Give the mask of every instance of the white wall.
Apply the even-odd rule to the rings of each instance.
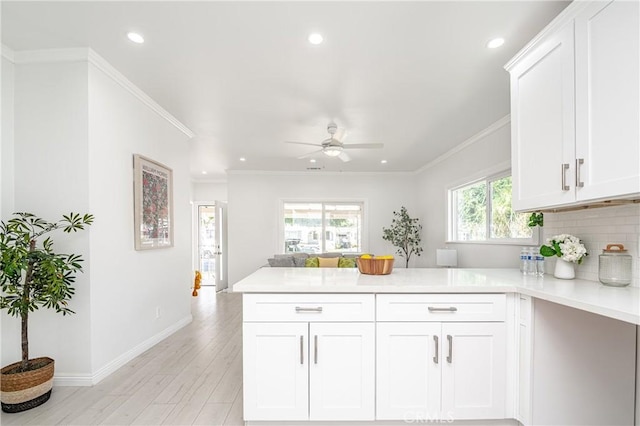
[[[1,63],[1,112],[2,116],[0,150],[0,216],[4,219],[8,217],[13,211],[14,199],[14,124],[14,64],[2,56]]]
[[[198,202],[205,201],[203,202],[220,201],[227,201],[227,182],[191,182],[191,201]]]
[[[419,217],[416,195],[415,176],[403,174],[358,174],[322,174],[314,175],[304,174],[230,173],[228,177],[229,247],[229,285],[233,284],[267,263],[267,259],[275,253],[280,253],[278,229],[281,200],[323,200],[327,201],[360,200],[365,201],[365,228],[368,233],[368,245],[363,247],[364,251],[372,252],[378,254],[395,253],[394,247],[382,239],[382,228],[390,226],[394,211],[405,205],[412,217]],[[400,267],[404,262],[398,261]]]
[[[60,219],[62,214],[71,212],[89,212],[87,100],[87,65],[80,63],[56,63],[52,64],[15,64],[15,115],[14,119],[15,139],[15,210],[31,212],[52,221]],[[69,307],[77,314],[65,317],[52,311],[42,309],[30,315],[30,357],[49,356],[55,359],[57,372],[67,375],[86,375],[91,373],[90,352],[90,272],[89,245],[90,231],[69,235],[59,232],[54,235],[55,249],[60,252],[83,254],[85,273],[79,275],[75,285],[76,293]],[[2,365],[20,360],[19,320],[7,316],[3,310]]]
[[[43,309],[35,313],[30,324],[31,356],[47,355],[56,359],[56,380],[58,384],[91,384],[190,320],[191,253],[190,192],[187,136],[151,101],[102,60],[91,52],[75,50],[66,56],[73,56],[73,61],[57,61],[55,55],[38,55],[39,61],[15,60],[15,169],[13,174],[15,194],[15,210],[31,211],[53,221],[71,211],[95,214],[95,224],[86,231],[74,235],[58,234],[54,238],[58,251],[82,254],[85,259],[84,271],[76,281],[76,294],[69,305],[77,314],[65,317]],[[138,252],[133,249],[133,173],[132,156],[136,152],[165,164],[174,170],[174,248]],[[2,311],[2,365],[20,359],[19,322]],[[6,186],[3,169],[3,195]],[[10,119],[3,113],[3,124]],[[159,307],[160,318],[155,317]]]
[[[91,231],[91,310],[92,364],[94,373],[136,346],[175,324],[190,318],[191,276],[191,224],[188,137],[93,64],[89,64],[89,155],[90,209],[96,216],[96,222]],[[174,248],[135,252],[133,233],[133,178],[132,157],[135,152],[166,165],[173,170],[174,224]],[[160,318],[156,319],[156,309],[160,309]]]
[[[463,143],[447,157],[426,167],[418,176],[418,190],[416,194],[419,198],[419,203],[423,222],[423,246],[425,251],[417,266],[424,267],[436,267],[436,249],[446,247],[458,249],[458,267],[514,268],[518,267],[520,246],[491,244],[457,243],[446,243],[447,235],[447,205],[448,189],[484,176],[488,173],[494,173],[510,168],[510,128],[508,119],[504,119]]]

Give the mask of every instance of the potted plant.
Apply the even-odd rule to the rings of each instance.
[[[410,257],[414,254],[419,257],[424,249],[420,246],[421,240],[421,235],[422,225],[419,224],[419,219],[409,217],[406,207],[402,206],[399,212],[393,211],[394,216],[390,228],[383,228],[383,239],[390,242],[398,248],[397,252],[400,256],[405,257],[406,263],[406,267],[408,268]]]
[[[577,237],[567,234],[559,234],[547,240],[547,244],[540,247],[540,254],[545,257],[558,256],[554,272],[554,277],[562,279],[573,279],[575,275],[574,265],[582,263],[584,259],[588,254],[584,244]]]
[[[83,230],[85,225],[91,225],[94,218],[91,214],[82,215],[74,213],[67,215],[57,222],[49,222],[30,213],[16,213],[6,222],[0,221],[0,309],[6,309],[11,316],[21,317],[21,336],[22,360],[0,369],[2,412],[17,412],[24,411],[42,404],[49,399],[53,383],[54,361],[47,357],[29,359],[28,321],[30,313],[42,307],[53,309],[64,315],[75,313],[67,306],[74,293],[75,274],[82,271],[82,259],[80,255],[54,253],[53,242],[49,236],[38,246],[38,238],[59,229],[67,233]]]

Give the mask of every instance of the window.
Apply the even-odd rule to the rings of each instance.
[[[449,191],[450,209],[449,220],[450,218],[449,240],[461,242],[511,242],[520,244],[535,243],[532,230],[528,225],[528,214],[514,212],[511,207],[512,191],[512,185],[511,176],[503,173],[457,187]]]
[[[304,252],[311,253],[334,252],[358,252],[362,251],[363,203],[355,202],[336,203],[332,202],[323,202],[303,203],[285,202],[283,206],[284,220],[284,252]]]

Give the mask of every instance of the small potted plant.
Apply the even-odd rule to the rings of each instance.
[[[422,226],[419,222],[419,218],[411,218],[408,213],[406,208],[402,206],[399,212],[393,211],[394,216],[390,228],[383,228],[383,239],[392,243],[397,248],[397,253],[406,259],[406,266],[408,269],[410,257],[414,254],[419,257],[424,249],[421,246],[421,234]]]
[[[53,309],[64,315],[75,313],[67,306],[74,293],[75,274],[82,271],[82,256],[74,254],[61,254],[53,251],[53,242],[49,236],[38,246],[38,238],[59,229],[67,233],[83,230],[85,225],[91,225],[94,218],[89,214],[82,215],[74,213],[67,215],[57,222],[49,222],[30,213],[16,213],[6,222],[0,222],[0,309],[6,309],[9,315],[21,318],[21,338],[22,360],[1,369],[0,374],[2,396],[1,401],[2,412],[17,412],[24,411],[42,404],[49,399],[53,382],[54,362],[51,358],[45,357],[29,359],[28,323],[29,314],[41,307]]]
[[[588,254],[585,247],[577,237],[567,234],[560,234],[548,239],[546,245],[542,245],[539,253],[546,257],[558,256],[554,272],[554,277],[562,279],[571,279],[575,278],[575,272],[574,265],[582,263],[584,259]]]

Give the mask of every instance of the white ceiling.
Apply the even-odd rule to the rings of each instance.
[[[15,51],[48,48],[91,47],[196,134],[191,145],[191,172],[194,180],[224,179],[225,170],[302,170],[316,166],[328,171],[414,171],[509,113],[509,78],[502,66],[569,3],[556,1],[332,2],[177,2],[157,1],[127,2],[21,2],[2,1],[2,43]],[[318,154],[316,164],[296,158],[315,149],[311,147],[284,144],[285,139],[318,143],[327,137],[326,126],[331,119],[348,131],[345,143],[384,142],[385,148],[378,150],[349,150],[352,161],[347,163]],[[125,33],[134,30],[144,34],[146,43],[138,46],[126,40]],[[498,35],[507,39],[503,47],[493,50],[485,48],[486,41]],[[309,32],[322,32],[326,42],[316,47],[307,42]]]

